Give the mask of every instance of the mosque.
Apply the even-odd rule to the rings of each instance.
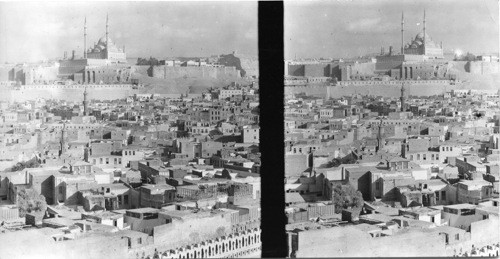
[[[423,28],[423,32],[418,33],[415,38],[411,43],[404,44],[404,14],[402,14],[401,28],[402,44],[402,54],[419,55],[424,55],[428,59],[440,59],[444,58],[443,54],[443,50],[442,41],[439,45],[432,41],[431,37],[426,33],[426,26],[425,9],[424,11]]]
[[[106,21],[105,37],[100,38],[98,42],[94,43],[94,47],[87,48],[87,31],[86,18],[84,24],[84,49],[83,58],[77,59],[74,54],[71,59],[64,59],[59,61],[58,78],[72,80],[76,83],[83,84],[126,84],[131,82],[130,71],[131,66],[127,62],[126,58],[125,47],[121,49],[115,45],[109,36],[108,15]]]
[[[426,20],[426,15],[424,9],[423,20],[423,31],[418,32],[416,36],[409,42],[405,44],[405,24],[404,13],[401,17],[401,47],[400,51],[393,50],[391,45],[388,52],[381,48],[381,53],[373,58],[362,60],[344,60],[334,61],[327,63],[303,64],[286,64],[286,75],[292,76],[317,77],[319,76],[335,78],[339,81],[359,81],[384,80],[389,76],[389,80],[447,80],[454,79],[454,75],[447,73],[446,64],[449,60],[445,60],[442,41],[440,44],[435,43],[427,33]]]
[[[404,25],[404,14],[402,14],[401,21],[401,49],[399,53],[393,50],[392,46],[389,47],[389,51],[387,54],[382,47],[380,55],[375,57],[375,62],[363,63],[347,63],[340,65],[340,81],[359,80],[365,80],[373,77],[388,76],[393,80],[422,80],[451,79],[451,75],[446,73],[442,68],[446,61],[444,58],[442,43],[436,44],[426,32],[426,24],[425,11],[424,9],[423,22],[423,31],[418,33],[411,42],[405,44],[404,35],[405,30]]]
[[[86,49],[87,37],[86,24],[86,20],[85,18],[84,33],[84,59],[101,59],[109,61],[111,63],[117,62],[118,63],[126,63],[126,54],[124,49],[119,49],[112,41],[109,37],[108,28],[108,17],[106,17],[106,36],[100,38],[97,44],[94,43],[94,45],[92,48]]]

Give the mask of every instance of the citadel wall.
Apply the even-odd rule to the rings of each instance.
[[[35,100],[39,98],[73,101],[83,101],[83,93],[86,85],[74,85],[70,86],[60,85],[31,85],[27,86],[22,86],[19,91],[0,87],[0,101],[10,102],[17,101]],[[120,85],[87,85],[88,91],[88,99],[105,100],[110,100],[121,99],[139,93],[139,89],[133,89],[131,85]]]
[[[240,78],[240,71],[233,67],[211,67],[207,66],[193,67],[181,67],[159,66],[154,66],[152,70],[152,77],[163,79],[174,78],[179,78],[183,77],[188,78],[194,77],[199,78],[228,79],[236,79]]]

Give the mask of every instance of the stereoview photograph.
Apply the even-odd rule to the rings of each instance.
[[[285,195],[289,257],[498,257],[499,253],[499,137],[500,100],[499,45],[499,18],[498,1],[441,1],[356,0],[352,1],[285,1],[284,43],[285,47]]]
[[[261,257],[260,199],[259,102],[259,83],[257,33],[257,2],[131,2],[73,1],[69,2],[0,2],[0,258],[114,258],[119,259]]]

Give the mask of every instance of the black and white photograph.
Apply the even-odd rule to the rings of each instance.
[[[0,2],[0,258],[115,258],[119,259],[261,257],[260,205],[259,88],[257,17],[257,2],[148,2],[104,1],[41,2]]]
[[[438,0],[434,1],[359,0],[355,1],[284,1],[285,89],[285,198],[289,257],[302,257],[498,257],[499,245],[498,203],[499,199],[498,186],[500,153],[499,148],[499,50],[499,1]]]
[[[500,257],[499,204],[500,152],[500,0],[294,0],[272,1],[236,0],[156,0],[134,1],[113,0],[26,1],[0,0],[0,259],[42,259],[301,258]]]

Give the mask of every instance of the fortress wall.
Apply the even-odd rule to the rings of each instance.
[[[44,67],[36,68],[38,67],[29,68],[25,69],[25,84],[32,84],[35,82],[52,81],[59,80],[59,68],[54,66],[55,67]]]
[[[148,70],[150,66],[138,65],[134,66],[132,66],[131,71],[131,73],[137,73],[141,75],[148,76]]]
[[[49,88],[43,89],[27,88],[19,90],[1,89],[0,87],[0,101],[5,101],[9,102],[18,101],[35,100],[38,98],[52,99],[72,101],[83,101],[83,95],[84,89],[83,87],[79,89]],[[122,99],[140,92],[139,90],[133,89],[128,85],[124,85],[127,87],[120,87],[121,85],[117,85],[117,87],[101,87],[88,89],[88,99],[106,100]]]
[[[10,66],[0,66],[0,82],[13,80],[11,75],[14,67]]]
[[[352,67],[351,76],[353,76],[357,74],[358,73],[362,75],[370,75],[375,73],[375,67],[376,63],[357,63],[359,64],[354,64]]]
[[[333,98],[338,98],[347,95],[358,94],[367,95],[378,95],[386,97],[399,97],[401,93],[400,90],[400,83],[389,85],[391,84],[382,84],[378,82],[369,82],[373,85],[364,84],[348,85],[326,86],[289,86],[285,87],[285,94],[293,94],[304,93],[315,96],[324,97],[329,96]],[[405,87],[409,95],[425,96],[429,96],[441,94],[447,91],[451,91],[452,89],[456,89],[459,87],[443,83],[420,83],[418,84],[406,84]]]
[[[242,58],[240,57],[241,66],[246,72],[246,76],[252,76],[259,77],[259,67],[258,60],[249,58]]]
[[[288,75],[291,76],[304,76],[305,74],[305,65],[290,65],[289,63],[288,68]]]
[[[240,77],[240,72],[234,67],[210,67],[206,66],[194,67],[181,67],[159,66],[154,66],[153,69],[153,77],[162,79],[179,78],[183,77],[192,78],[202,78],[225,79],[236,79]]]
[[[464,61],[449,61],[448,64],[448,69],[455,70],[457,72],[463,73],[467,73],[466,69],[468,62]]]
[[[474,62],[469,62],[469,68],[470,73],[475,74],[483,75],[490,74],[498,73],[499,71],[499,63],[497,62],[488,62],[480,61],[476,61]]]
[[[326,77],[330,76],[330,64],[326,63],[327,64],[305,64],[304,67],[304,75],[307,77]]]

